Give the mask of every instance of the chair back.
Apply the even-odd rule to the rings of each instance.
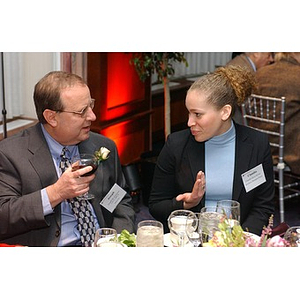
[[[285,119],[285,97],[277,98],[253,94],[246,99],[246,100],[242,105],[242,109],[243,121],[244,125],[251,127],[257,130],[268,134],[271,147],[277,149],[277,151],[272,150],[272,154],[277,152],[278,158],[277,168],[284,168],[284,141]]]
[[[284,203],[285,197],[284,172],[286,167],[284,161],[284,140],[285,118],[285,97],[278,98],[252,94],[245,101],[242,105],[243,124],[262,132],[268,134],[273,157],[274,167],[274,174],[275,176],[274,181],[278,188],[280,222],[284,222]]]

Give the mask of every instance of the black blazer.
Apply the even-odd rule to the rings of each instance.
[[[17,244],[33,246],[56,246],[59,239],[61,227],[61,216],[60,205],[56,206],[53,213],[44,217],[41,198],[41,190],[57,181],[57,173],[47,144],[39,124],[38,124],[10,138],[3,140],[0,144],[0,241],[11,244]],[[95,211],[100,227],[113,227],[119,232],[123,229],[134,232],[134,211],[132,205],[131,197],[127,194],[112,213],[103,208],[99,203],[115,182],[126,190],[126,184],[122,171],[116,147],[113,141],[101,135],[91,132],[90,137],[79,145],[79,152],[91,153],[103,146],[111,151],[109,159],[102,162],[96,172],[96,176],[90,186],[91,193],[96,196],[91,202]]]
[[[274,184],[272,159],[267,135],[261,133],[250,128],[235,123],[236,133],[236,152],[234,172],[233,191],[232,199],[239,201],[241,205],[241,224],[244,229],[248,228],[251,233],[261,234],[264,225],[268,225],[269,218],[274,212]],[[149,202],[149,209],[154,218],[160,221],[164,224],[165,231],[168,231],[167,222],[167,218],[173,210],[183,209],[183,203],[175,200],[176,196],[182,193],[191,192],[195,182],[196,174],[201,170],[205,172],[205,142],[197,142],[191,134],[189,129],[171,134],[168,138],[159,156],[155,170]],[[262,164],[266,178],[266,182],[247,193],[242,182],[241,174],[260,164]],[[204,197],[198,206],[190,210],[197,212],[205,205],[205,194]]]

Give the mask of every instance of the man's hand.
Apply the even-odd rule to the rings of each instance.
[[[95,173],[89,176],[83,177],[81,176],[93,170],[91,166],[86,167],[72,172],[72,167],[69,167],[53,185],[47,187],[46,189],[52,208],[53,208],[64,200],[76,197],[88,192],[90,183],[95,177]]]

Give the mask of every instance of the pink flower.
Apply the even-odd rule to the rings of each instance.
[[[245,241],[245,247],[256,247],[258,246],[258,242],[253,239],[252,237],[248,236]]]
[[[266,245],[268,247],[285,247],[287,246],[287,242],[282,238],[279,236],[277,235],[273,237],[272,238],[267,240]]]

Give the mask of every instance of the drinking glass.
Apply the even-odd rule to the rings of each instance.
[[[186,232],[187,236],[189,240],[193,245],[195,247],[201,247],[202,245],[202,232],[200,218],[200,213],[195,213],[194,215],[190,215],[187,217]]]
[[[288,229],[284,235],[284,239],[290,243],[290,246],[295,247],[300,247],[300,226],[293,226],[289,228]]]
[[[140,222],[139,222],[137,227],[136,246],[139,247],[163,247],[164,245],[163,230],[163,226],[161,222],[154,220],[145,220]]]
[[[234,200],[221,200],[217,202],[217,212],[224,214],[226,216],[226,220],[231,228],[233,228],[234,225],[239,225],[240,223],[240,203]]]
[[[220,231],[218,226],[224,217],[221,213],[217,212],[215,207],[203,207],[200,212],[200,218],[199,218],[201,226],[202,238],[202,243],[207,243],[213,236],[216,231]]]
[[[192,223],[192,219],[187,220],[189,216],[194,216],[195,218],[195,214],[191,211],[187,210],[176,210],[172,212],[168,218],[168,226],[170,230],[170,239],[174,247],[175,246],[184,247],[189,241],[186,231],[186,227],[191,225]]]
[[[117,232],[115,229],[111,228],[99,228],[96,232],[95,234],[94,247],[117,247],[118,245]]]
[[[77,170],[85,167],[90,166],[93,168],[91,171],[84,174],[83,177],[93,175],[91,174],[95,173],[98,167],[98,163],[96,158],[94,155],[90,154],[81,154],[77,156],[75,156],[72,160],[72,171],[76,171]],[[88,192],[83,195],[76,197],[80,200],[90,200],[94,198],[94,195]]]

